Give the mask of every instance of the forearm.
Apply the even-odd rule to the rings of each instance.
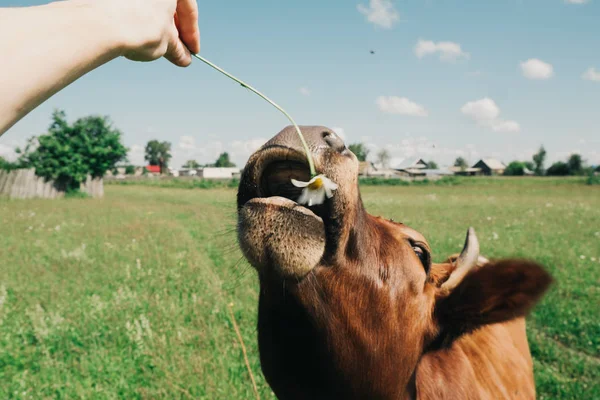
[[[119,56],[123,50],[118,31],[113,24],[114,20],[106,11],[94,6],[94,0],[74,0],[30,8],[0,9],[0,80],[0,136],[21,118],[54,94],[93,69]]]

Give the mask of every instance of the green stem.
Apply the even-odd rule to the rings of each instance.
[[[253,92],[276,108],[286,116],[295,128],[305,150],[310,169],[311,177],[317,176],[311,152],[299,127],[288,113],[276,103],[254,88],[241,80],[230,74],[211,62],[199,55],[191,53],[194,57],[205,63],[238,83],[243,87]]]

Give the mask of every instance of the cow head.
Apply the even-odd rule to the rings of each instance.
[[[470,230],[462,253],[443,264],[432,264],[430,246],[421,234],[402,224],[369,215],[364,208],[358,188],[358,161],[333,131],[323,127],[302,127],[319,173],[324,173],[340,186],[333,197],[321,205],[308,208],[295,203],[301,192],[289,182],[291,178],[308,181],[309,172],[302,146],[293,128],[288,127],[267,143],[249,159],[241,180],[238,196],[238,235],[242,252],[258,272],[260,283],[258,330],[261,364],[266,378],[280,399],[397,398],[410,393],[416,365],[424,353],[450,345],[460,336],[484,325],[505,321],[525,314],[537,301],[550,283],[550,277],[536,264],[518,259],[489,263],[479,257],[479,247],[474,232]]]

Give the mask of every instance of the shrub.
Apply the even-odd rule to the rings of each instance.
[[[600,175],[596,175],[593,173],[591,173],[588,177],[586,181],[587,184],[590,185],[600,185]]]
[[[571,171],[568,164],[564,162],[558,162],[554,163],[545,173],[549,176],[567,176],[571,174]]]
[[[18,168],[17,164],[15,163],[10,162],[1,157],[0,158],[0,170],[12,171],[13,170]]]
[[[65,192],[65,198],[74,199],[79,199],[91,197],[88,194],[78,189],[72,189]]]
[[[525,174],[525,170],[526,166],[522,162],[516,161],[512,161],[507,167],[504,172],[504,175],[509,176],[522,176]]]

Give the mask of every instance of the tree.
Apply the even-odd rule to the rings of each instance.
[[[200,168],[201,166],[197,161],[193,160],[188,160],[183,166],[183,168],[187,168],[192,169]]]
[[[456,167],[461,167],[459,168],[464,169],[468,168],[468,165],[466,161],[463,157],[459,157],[455,160],[454,165]]]
[[[355,144],[351,144],[347,147],[357,156],[358,161],[366,161],[367,158],[370,151],[369,151],[363,143],[353,143]]]
[[[540,176],[544,174],[544,164],[546,156],[546,151],[543,146],[541,146],[537,153],[533,156],[533,160],[534,166],[533,170],[535,174]]]
[[[549,176],[566,176],[570,174],[570,169],[568,164],[564,162],[555,162],[545,173]]]
[[[152,140],[147,143],[145,150],[145,159],[150,165],[155,166],[160,166],[161,175],[167,167],[169,162],[172,157],[170,151],[171,153],[171,143],[164,141],[165,142],[160,142],[156,140]]]
[[[528,170],[533,172],[535,170],[535,166],[533,162],[531,161],[526,161],[522,163]]]
[[[131,165],[127,165],[125,168],[125,174],[128,175],[134,175],[135,173],[135,166]]]
[[[389,166],[389,162],[391,157],[389,153],[386,149],[382,149],[382,150],[378,152],[377,157],[378,162],[382,167],[386,168]]]
[[[227,152],[223,152],[225,153],[220,154],[217,160],[214,165],[216,166],[214,167],[226,168],[235,167],[236,165],[230,161],[229,155]]]
[[[507,167],[504,172],[504,175],[509,176],[523,176],[525,173],[525,168],[526,168],[523,162],[516,161],[512,161]]]
[[[101,177],[108,171],[114,169],[116,164],[126,158],[127,150],[121,142],[121,132],[113,127],[108,117],[92,116],[78,119],[71,126],[66,119],[65,111],[55,111],[52,117],[52,121],[47,134],[31,138],[24,150],[18,149],[19,156],[19,165],[26,168],[35,168],[37,175],[53,181],[63,190],[78,190],[80,183],[86,181],[88,174],[95,178]]]
[[[9,161],[0,156],[0,171],[3,170],[10,171],[17,168],[18,167],[16,163],[9,162]]]
[[[428,169],[439,169],[439,168],[438,164],[434,161],[432,160],[427,163],[428,165]]]
[[[571,175],[582,175],[583,173],[583,161],[581,155],[577,154],[571,154],[567,162],[569,169]]]

